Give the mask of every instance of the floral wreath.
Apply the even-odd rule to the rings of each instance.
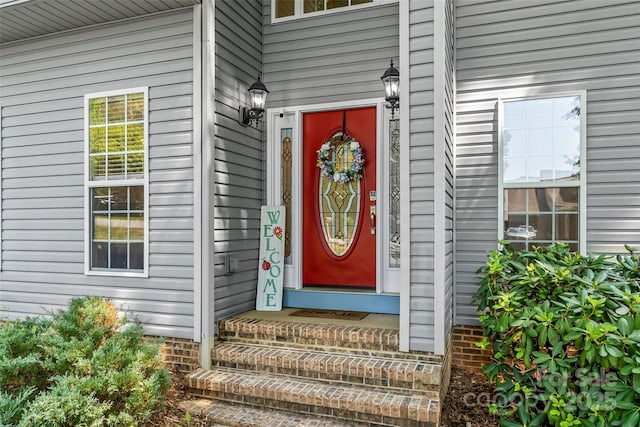
[[[325,142],[318,151],[316,166],[321,169],[322,174],[336,182],[343,183],[347,183],[353,180],[361,178],[365,157],[359,142],[353,138],[349,143],[349,150],[353,156],[353,160],[350,167],[346,169],[336,169],[334,161],[330,160],[330,155],[332,147],[331,141]]]

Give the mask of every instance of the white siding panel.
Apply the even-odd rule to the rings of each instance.
[[[3,45],[0,68],[2,99],[2,209],[3,249],[0,295],[0,318],[31,316],[62,307],[72,297],[90,294],[113,298],[116,303],[123,303],[146,323],[148,333],[193,339],[193,241],[192,76],[192,12],[191,8],[94,27]],[[84,276],[84,192],[83,94],[149,85],[150,230],[149,278]]]
[[[515,0],[473,2],[462,0],[457,3],[457,123],[457,210],[456,259],[457,265],[456,302],[457,324],[477,324],[477,313],[471,301],[479,282],[474,271],[485,262],[487,254],[497,246],[497,98],[580,90],[587,90],[587,251],[598,253],[615,253],[623,251],[623,243],[640,244],[640,151],[637,136],[640,132],[640,75],[637,71],[640,64],[640,2],[633,0],[567,2],[551,0],[533,3]]]

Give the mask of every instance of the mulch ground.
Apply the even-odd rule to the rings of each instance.
[[[156,427],[161,426],[170,427],[188,427],[200,425],[200,418],[190,413],[190,422],[187,424],[186,414],[179,406],[181,402],[187,401],[193,399],[186,391],[184,378],[183,374],[175,370],[171,370],[171,383],[170,388],[165,398],[163,409],[155,413],[151,419],[146,423],[144,427]]]
[[[498,427],[498,417],[490,414],[487,407],[493,400],[494,387],[481,375],[472,374],[454,365],[452,367],[450,384],[443,408],[441,423],[442,427]],[[164,408],[155,414],[144,427],[156,427],[160,426],[185,427],[200,425],[200,419],[192,413],[189,425],[186,420],[186,415],[179,405],[184,402],[193,398],[185,391],[184,382],[184,375],[177,371],[171,371],[172,383],[165,399]]]
[[[495,427],[499,426],[499,418],[489,413],[488,409],[488,405],[493,402],[494,392],[494,387],[483,376],[470,373],[454,365],[452,366],[450,383],[447,395],[444,402],[441,418],[441,423],[443,427]]]

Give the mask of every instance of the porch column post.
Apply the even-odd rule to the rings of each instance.
[[[202,121],[201,174],[201,207],[202,211],[201,220],[201,244],[198,252],[193,255],[200,258],[202,281],[200,306],[201,318],[201,359],[200,364],[203,369],[211,369],[211,357],[210,352],[213,345],[215,332],[214,301],[214,272],[212,267],[214,256],[213,218],[214,212],[212,204],[213,174],[214,157],[215,107],[215,9],[214,0],[202,0],[202,17],[201,21],[202,27],[202,65]]]
[[[409,351],[411,298],[410,267],[411,232],[410,225],[410,160],[409,155],[410,145],[409,96],[410,92],[409,87],[409,0],[399,2],[399,57],[400,87],[400,160],[400,280],[399,348],[400,351]]]

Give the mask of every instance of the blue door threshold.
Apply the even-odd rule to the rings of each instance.
[[[399,314],[399,295],[393,294],[383,294],[356,292],[336,292],[320,290],[290,290],[284,289],[284,295],[283,306],[289,308],[305,308],[326,309],[355,311],[386,314]]]

